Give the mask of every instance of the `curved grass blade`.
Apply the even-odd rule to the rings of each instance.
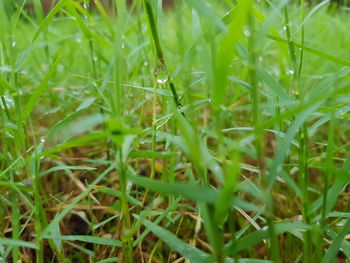
[[[187,199],[200,203],[205,203],[215,205],[218,201],[220,196],[220,192],[209,187],[199,186],[191,184],[185,183],[172,183],[162,182],[155,180],[151,180],[148,178],[133,175],[129,175],[127,179],[136,184],[146,188],[153,191],[167,195],[170,194],[179,195]],[[231,206],[237,206],[244,209],[251,211],[260,212],[262,208],[258,207],[252,203],[247,202],[237,198],[232,197],[231,200],[226,200],[227,202],[231,202]]]
[[[23,121],[24,121],[28,118],[35,106],[38,102],[41,96],[45,91],[47,87],[48,83],[54,75],[56,71],[57,63],[56,61],[50,68],[45,76],[41,82],[35,89],[26,105],[21,115],[22,122]]]
[[[180,239],[172,233],[165,229],[157,225],[152,222],[137,215],[134,215],[135,218],[141,221],[141,223],[149,229],[162,240],[170,246],[173,249],[188,259],[193,263],[200,263],[207,262],[209,255],[200,250],[193,246],[186,243]]]

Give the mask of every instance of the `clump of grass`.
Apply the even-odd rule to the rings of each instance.
[[[174,9],[162,7],[162,1],[148,0],[130,2],[125,0],[111,2],[59,0],[47,14],[39,1],[33,1],[33,8],[29,11],[26,1],[0,2],[0,77],[1,134],[0,139],[0,257],[3,262],[206,262],[349,262],[350,254],[348,236],[350,229],[347,190],[350,165],[349,142],[349,74],[350,58],[347,8],[332,10],[330,0],[312,4],[308,1],[221,1],[199,0],[176,1]]]

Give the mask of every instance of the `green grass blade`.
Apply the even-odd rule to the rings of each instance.
[[[183,256],[187,258],[191,262],[195,263],[197,262],[199,263],[206,262],[208,258],[208,255],[202,251],[186,243],[167,230],[157,225],[152,222],[137,215],[134,215],[135,218],[141,221],[141,223],[151,230],[157,236],[166,243],[168,244],[168,246],[175,250]]]
[[[324,256],[321,261],[321,263],[335,262],[337,254],[345,237],[350,231],[350,220],[347,220],[347,221],[342,230],[338,235],[333,241],[329,248],[327,250]]]
[[[225,246],[225,256],[233,255],[251,247],[261,242],[265,239],[269,238],[269,232],[267,228],[259,230],[247,235],[247,236],[243,237],[238,240],[232,241]],[[275,231],[275,236],[285,232],[291,232],[310,229],[312,227],[302,223],[286,222],[274,223]]]
[[[305,51],[315,55],[326,60],[342,65],[350,67],[350,60],[345,58],[341,58],[322,51],[306,46],[301,45],[301,44],[294,41],[292,41],[296,48],[301,48]],[[288,40],[282,38],[277,36],[272,35],[268,35],[268,38],[274,40],[278,42],[287,43],[288,43]]]
[[[15,240],[6,238],[0,238],[0,245],[15,246],[28,248],[35,249],[37,248],[35,243],[23,241],[19,240]]]
[[[44,235],[43,238],[45,239],[49,239],[65,241],[79,241],[87,243],[90,243],[98,245],[103,245],[115,247],[121,247],[122,243],[121,241],[115,240],[112,239],[99,237],[86,235],[66,235],[68,236],[62,235],[58,236],[48,235]]]
[[[35,89],[27,102],[25,107],[22,112],[21,119],[23,121],[25,121],[30,115],[34,108],[38,102],[41,96],[45,91],[47,88],[49,82],[53,77],[56,71],[57,63],[56,63],[50,66],[50,68],[41,82]]]
[[[52,231],[67,214],[72,210],[75,205],[79,203],[82,199],[89,195],[89,194],[100,181],[115,168],[115,165],[112,165],[109,167],[102,173],[87,187],[85,191],[80,194],[71,202],[64,208],[64,210],[57,214],[43,232],[43,235],[47,235],[54,231]]]
[[[56,14],[61,11],[66,4],[72,0],[62,0],[56,4],[51,10],[47,16],[43,19],[33,37],[32,42],[33,43],[36,41],[40,34],[44,32],[45,30],[49,25],[52,21]]]

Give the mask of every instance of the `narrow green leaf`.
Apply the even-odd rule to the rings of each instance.
[[[187,199],[195,201],[195,202],[204,203],[215,205],[219,199],[219,191],[209,187],[199,186],[187,183],[172,183],[162,182],[155,180],[151,180],[148,178],[133,175],[129,175],[127,179],[136,184],[149,189],[149,190],[153,191],[167,195],[170,194],[179,195]],[[237,206],[244,209],[248,211],[253,211],[258,212],[263,208],[259,208],[252,203],[244,201],[238,198],[231,197],[230,199],[225,201],[230,202],[232,207]]]
[[[201,263],[206,262],[208,258],[208,254],[207,254],[193,246],[186,243],[167,230],[161,227],[146,219],[144,219],[137,215],[134,215],[135,218],[141,221],[141,223],[151,230],[157,236],[166,243],[168,244],[168,246],[175,250],[183,256],[185,257],[193,263],[197,263],[195,262]]]
[[[282,101],[290,101],[291,99],[289,95],[287,93],[275,79],[266,71],[262,68],[259,68],[258,73],[259,77],[263,80],[269,89]]]
[[[86,171],[96,170],[96,168],[87,166],[56,166],[44,171],[41,171],[39,175],[40,176],[44,176],[51,173],[58,171],[67,170],[88,170]]]
[[[271,165],[269,177],[269,184],[268,182],[269,189],[271,189],[279,172],[280,169],[282,169],[282,165],[285,158],[292,142],[295,136],[296,135],[300,128],[307,119],[320,105],[320,103],[315,103],[317,104],[313,105],[306,109],[297,116],[296,116],[295,120],[288,129],[288,130],[283,139],[281,143],[278,147],[276,154]]]
[[[337,254],[346,235],[349,234],[350,230],[350,218],[344,226],[342,230],[339,234],[333,241],[330,246],[327,250],[321,262],[322,263],[334,262],[336,258]]]
[[[47,73],[41,82],[35,89],[32,94],[23,111],[21,117],[22,121],[25,121],[29,116],[34,108],[38,102],[41,96],[45,91],[47,87],[48,83],[55,73],[56,69],[57,63],[53,63]]]
[[[52,234],[52,233],[55,228],[60,222],[74,207],[77,204],[84,198],[89,195],[89,194],[102,179],[114,169],[115,169],[115,165],[113,164],[109,167],[102,173],[89,185],[85,191],[81,193],[71,202],[64,208],[64,210],[57,214],[43,232],[47,235],[48,234]]]
[[[51,22],[54,17],[70,0],[62,0],[56,4],[51,10],[44,20],[43,19],[39,26],[32,40],[32,43],[36,42],[35,41],[42,32],[45,31],[45,30]]]
[[[225,247],[224,251],[226,256],[233,255],[238,253],[243,250],[250,248],[255,245],[261,242],[265,239],[269,238],[269,231],[266,226],[264,229],[256,231],[248,235],[237,240],[233,240],[228,243]],[[303,231],[311,228],[312,227],[303,223],[287,222],[274,223],[275,230],[275,234],[278,235],[287,232],[293,233],[295,231]]]
[[[340,58],[325,52],[318,50],[314,48],[308,47],[295,42],[294,40],[293,42],[296,48],[301,48],[305,51],[315,55],[326,60],[342,65],[350,67],[350,60],[344,58]],[[288,40],[282,38],[277,36],[272,35],[268,35],[268,38],[274,40],[278,42],[287,43],[288,43]]]
[[[36,244],[32,243],[33,242],[28,242],[19,240],[15,240],[6,238],[0,238],[0,245],[11,246],[24,247],[28,248],[35,249],[37,248]]]
[[[136,184],[149,189],[152,191],[158,192],[164,194],[171,194],[180,195],[188,199],[198,202],[202,202],[211,204],[215,204],[219,197],[219,191],[217,191],[212,188],[194,185],[183,183],[171,183],[163,182],[155,180],[151,180],[148,178],[133,175],[129,175],[127,179]]]
[[[116,247],[120,247],[122,246],[122,242],[118,240],[114,240],[112,239],[99,237],[84,235],[66,235],[68,236],[63,235],[59,236],[46,235],[42,237],[45,239],[56,239],[64,241],[79,241],[101,245],[111,246]]]
[[[5,91],[12,91],[13,89],[2,76],[0,72],[0,96],[4,95]]]

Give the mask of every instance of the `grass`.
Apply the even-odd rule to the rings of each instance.
[[[238,1],[176,0],[173,8],[162,8],[161,1],[112,1],[108,7],[99,1],[60,0],[47,14],[36,0],[30,10],[28,1],[0,1],[0,87],[1,125],[0,134],[0,262],[323,262],[350,262],[350,210],[348,191],[350,165],[349,90],[350,85],[349,12],[347,7],[333,7],[329,0],[311,4],[307,1]]]

